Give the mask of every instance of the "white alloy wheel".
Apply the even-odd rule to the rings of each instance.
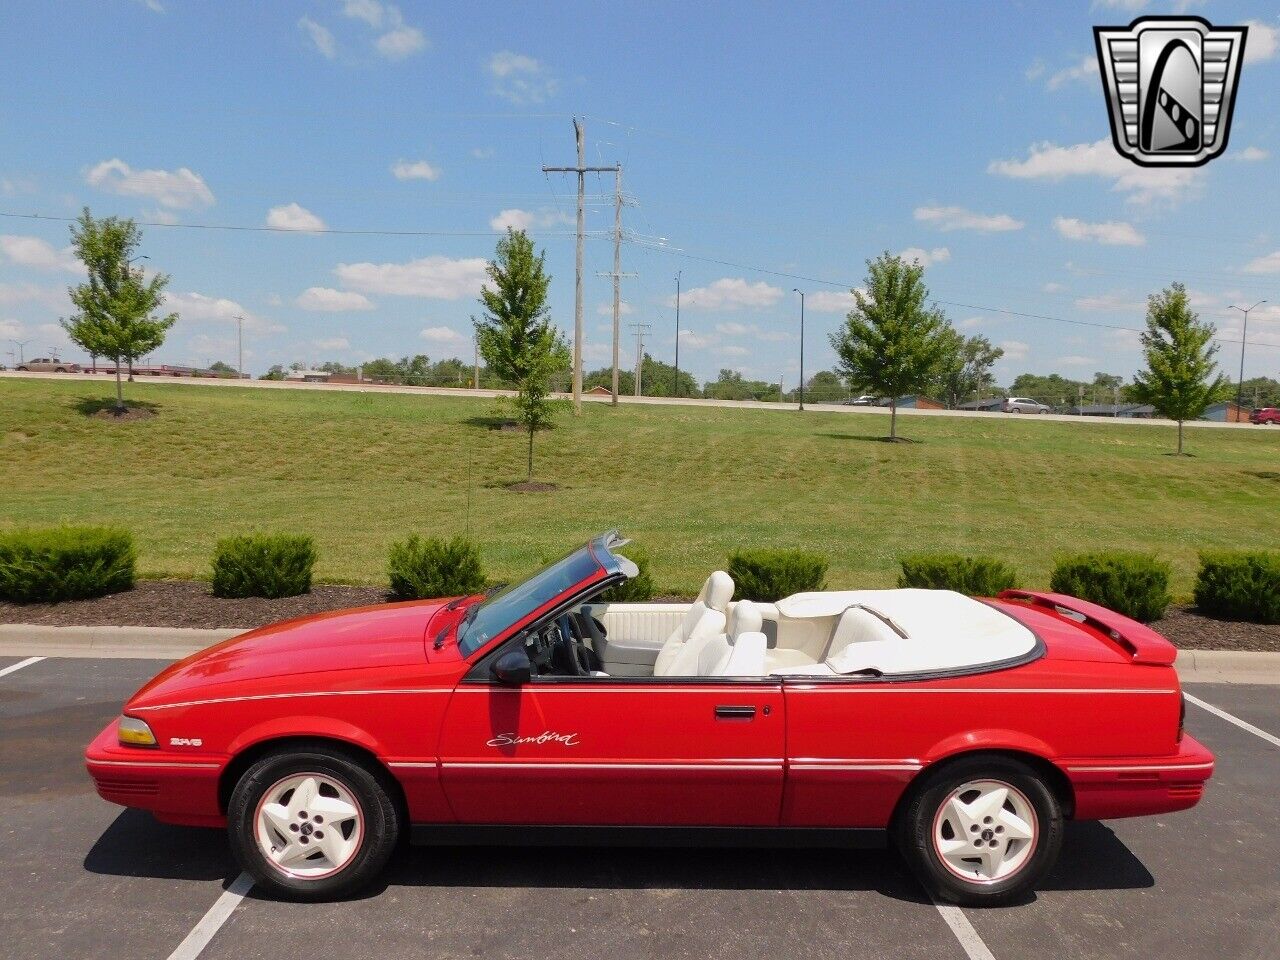
[[[360,850],[364,835],[364,813],[353,791],[338,779],[328,774],[305,772],[290,775],[278,781],[263,793],[254,817],[255,839],[264,860],[284,876],[302,880],[316,880],[333,875],[348,865]]]
[[[1026,796],[1010,784],[996,780],[974,780],[963,784],[951,792],[938,807],[931,832],[934,849],[942,865],[955,876],[970,883],[989,885],[1007,879],[1018,873],[1031,859],[1038,841],[1038,819],[1034,808]]]

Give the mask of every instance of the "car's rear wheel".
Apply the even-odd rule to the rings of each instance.
[[[933,896],[966,906],[994,906],[1025,898],[1056,861],[1062,840],[1063,816],[1060,803],[1036,771],[1026,764],[1005,757],[975,757],[948,764],[918,786],[909,799],[897,826],[900,851]]]
[[[268,755],[251,765],[235,786],[228,808],[228,828],[235,858],[260,888],[292,900],[327,900],[347,895],[368,884],[382,871],[396,846],[403,821],[386,774],[338,750],[318,747]]]

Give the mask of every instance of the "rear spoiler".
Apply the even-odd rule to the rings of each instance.
[[[1006,589],[999,594],[999,599],[1024,602],[1028,605],[1064,615],[1071,619],[1079,621],[1106,635],[1130,655],[1132,662],[1139,664],[1168,666],[1173,664],[1178,650],[1164,637],[1144,624],[1102,606],[1067,595],[1014,589]]]

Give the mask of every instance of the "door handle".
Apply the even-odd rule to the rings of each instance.
[[[751,719],[755,717],[756,713],[756,707],[748,705],[716,705],[714,712],[716,717],[724,719]]]

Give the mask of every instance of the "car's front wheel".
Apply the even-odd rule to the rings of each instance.
[[[288,899],[314,901],[345,896],[370,883],[382,870],[396,847],[403,821],[388,775],[339,750],[317,747],[267,755],[250,766],[237,783],[228,806],[228,829],[235,858],[260,888]]]
[[[1030,766],[1004,757],[974,757],[949,764],[921,784],[912,794],[899,820],[898,843],[909,864],[934,896],[966,906],[997,906],[1026,897],[1056,861],[1063,838],[1063,813],[1056,796]]]

